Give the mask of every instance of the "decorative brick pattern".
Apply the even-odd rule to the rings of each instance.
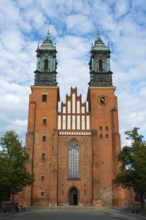
[[[35,173],[35,181],[32,187],[26,187],[23,192],[18,196],[25,202],[26,206],[35,205],[41,206],[46,205],[50,205],[54,206],[59,205],[70,205],[71,196],[78,205],[92,205],[96,206],[105,205],[121,205],[131,199],[130,194],[126,195],[124,190],[119,187],[113,186],[113,180],[118,171],[119,164],[117,160],[117,156],[120,150],[120,140],[118,120],[118,116],[117,97],[114,95],[115,87],[89,87],[88,92],[87,103],[82,104],[81,100],[81,96],[77,96],[77,88],[71,88],[71,96],[67,96],[66,104],[62,104],[61,112],[58,112],[59,91],[59,87],[45,87],[33,86],[29,101],[28,130],[26,136],[26,146],[29,150],[30,159],[27,165],[28,171]],[[60,115],[62,119],[64,114],[68,115],[68,109],[67,104],[69,100],[71,107],[69,115],[71,115],[84,114],[89,116],[90,120],[90,129],[77,129],[77,118],[76,116],[75,130],[71,125],[70,129],[64,129],[62,125],[58,130],[58,116]],[[78,171],[79,173],[78,178],[69,178],[69,147],[72,140],[75,140],[78,144]],[[101,105],[98,100],[101,95],[106,97],[108,101],[105,105]],[[42,94],[47,94],[47,98],[45,102],[42,102]],[[47,118],[47,122],[44,127],[42,121],[43,118]],[[89,112],[86,111],[86,105],[88,104]],[[77,195],[71,194],[71,192],[77,192]],[[80,99],[80,105],[76,103]],[[82,113],[82,106],[84,106],[84,109]],[[75,97],[73,101],[73,93]],[[41,140],[45,137],[45,141]]]

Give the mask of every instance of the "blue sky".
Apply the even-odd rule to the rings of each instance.
[[[140,127],[140,132],[146,138],[146,4],[145,0],[24,0],[0,0],[0,90],[0,120],[1,124],[0,131],[0,137],[8,130],[15,130],[18,134],[20,138],[24,141],[27,128],[28,99],[30,92],[30,87],[34,81],[34,71],[36,68],[36,56],[35,52],[37,45],[43,41],[49,28],[51,37],[57,48],[58,70],[58,84],[60,87],[61,101],[65,100],[65,95],[70,93],[70,87],[78,86],[78,94],[82,94],[84,102],[86,100],[89,78],[89,68],[88,64],[89,60],[91,45],[95,40],[98,29],[105,44],[110,44],[111,53],[111,69],[113,72],[113,84],[117,87],[116,94],[118,96],[119,110],[119,121],[122,145],[126,144],[124,131],[130,130],[134,127]]]

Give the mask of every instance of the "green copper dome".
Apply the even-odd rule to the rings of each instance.
[[[49,33],[48,31],[47,35],[44,40],[40,47],[38,46],[37,51],[36,49],[37,55],[37,63],[35,72],[35,80],[34,85],[37,86],[56,86],[57,84],[56,78],[57,72],[57,62],[56,55],[57,51],[56,50],[56,46],[54,46],[50,37]]]
[[[100,34],[98,31],[97,39],[96,39],[94,44],[91,49],[91,50],[102,51],[110,51],[110,49],[106,46],[105,45],[102,40],[100,36]]]
[[[51,38],[50,37],[49,30],[47,34],[47,35],[41,46],[38,48],[41,50],[55,50],[56,48],[53,44]]]
[[[90,72],[90,80],[89,84],[90,86],[101,87],[112,86],[112,73],[110,69],[110,52],[111,54],[109,47],[105,45],[100,36],[99,31],[98,34],[94,44],[92,45],[90,53],[91,53],[89,64]]]

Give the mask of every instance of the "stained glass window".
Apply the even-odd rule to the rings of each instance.
[[[74,140],[70,142],[69,149],[69,178],[78,178],[79,176],[79,154],[78,145],[77,141]]]

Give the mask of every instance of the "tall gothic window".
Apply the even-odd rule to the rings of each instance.
[[[99,70],[103,70],[103,64],[102,60],[99,60]]]
[[[78,145],[77,141],[73,140],[70,142],[69,149],[69,178],[78,178],[79,176],[79,152]]]
[[[44,63],[44,69],[47,70],[48,70],[48,60],[45,60]]]

